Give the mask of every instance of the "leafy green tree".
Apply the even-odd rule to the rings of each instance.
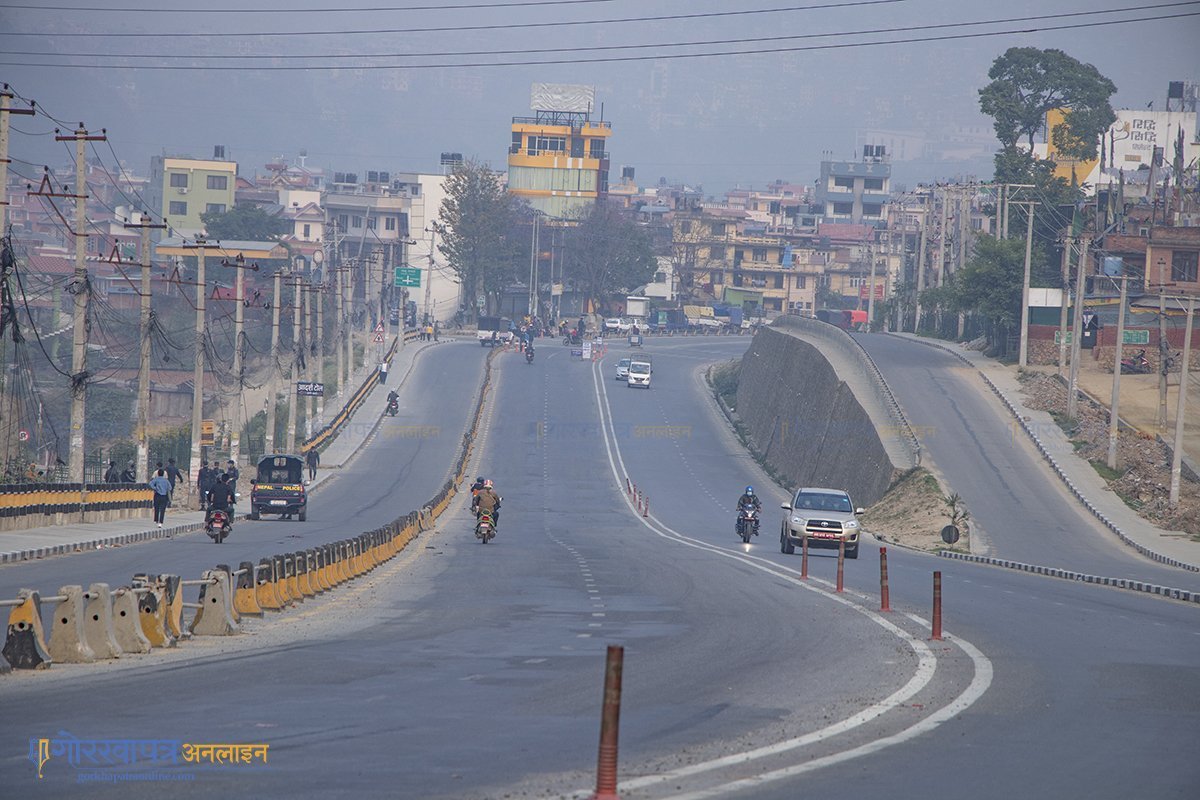
[[[1064,141],[1071,140],[1072,157],[1091,157],[1095,152],[1098,136],[1116,119],[1108,99],[1116,92],[1116,86],[1092,65],[1082,63],[1060,50],[1025,47],[1013,47],[995,60],[988,74],[992,82],[979,91],[981,110],[993,119],[997,137],[1006,149],[1013,147],[1024,136],[1032,150],[1035,133],[1042,128],[1047,112],[1054,109],[1065,109]]]
[[[999,239],[983,234],[976,242],[973,255],[956,276],[955,285],[956,299],[960,309],[969,309],[981,317],[986,323],[989,341],[1003,343],[1008,332],[1015,328],[1019,319],[1022,294],[1024,255],[1024,241],[1019,239]]]
[[[200,215],[208,237],[220,240],[245,241],[275,241],[290,230],[291,222],[271,215],[259,207],[251,204],[240,204],[225,212],[207,212]]]
[[[599,201],[587,211],[567,235],[566,264],[565,273],[578,289],[597,307],[609,295],[628,291],[651,280],[656,268],[656,262],[649,239],[642,228],[623,210]]]
[[[495,298],[512,272],[516,201],[501,186],[498,175],[486,164],[471,159],[457,166],[447,179],[445,186],[446,194],[439,212],[441,223],[438,249],[445,257],[462,284],[469,313],[474,313],[476,296],[483,292],[487,296],[489,308],[494,308]]]

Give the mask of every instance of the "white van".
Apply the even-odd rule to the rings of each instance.
[[[639,354],[631,357],[630,363],[628,368],[627,385],[629,388],[639,387],[650,389],[652,370],[651,356]]]

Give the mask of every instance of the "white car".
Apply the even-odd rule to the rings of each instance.
[[[621,358],[616,366],[616,380],[628,380],[629,370],[631,362],[631,358]]]
[[[604,329],[606,333],[628,333],[632,328],[632,324],[626,320],[619,318],[609,318],[604,321]]]

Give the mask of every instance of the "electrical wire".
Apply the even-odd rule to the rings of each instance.
[[[735,56],[824,51],[960,40],[971,40],[1003,36],[1086,29],[1144,22],[1165,21],[1200,16],[1200,12],[1185,12],[1176,14],[994,31],[933,36],[900,38],[865,42],[850,42],[789,47],[762,48],[699,53],[681,53],[600,57],[596,58],[570,58],[516,61],[407,64],[318,65],[266,66],[253,68],[259,72],[377,70],[411,70],[593,64],[716,58]],[[140,69],[156,71],[249,71],[247,67],[237,66],[153,65],[140,66],[105,64],[41,63],[0,61],[0,66],[79,69]]]
[[[231,32],[168,32],[158,33],[136,32],[120,32],[110,33],[73,31],[60,33],[47,31],[29,32],[3,31],[0,36],[38,36],[82,38],[169,38],[331,36],[370,35],[412,33],[487,31],[573,27],[592,25],[621,24],[735,17],[855,7],[888,5],[905,2],[910,0],[848,0],[844,2],[768,8],[666,15],[585,20],[565,20],[538,22],[445,26],[414,28],[384,28],[347,30]]]
[[[501,3],[496,2],[428,5],[348,7],[306,8],[205,8],[189,9],[44,5],[0,3],[0,9],[113,13],[129,12],[142,14],[161,13],[188,14],[202,13],[207,15],[222,14],[277,14],[284,10],[288,14],[317,13],[326,14],[356,12],[433,11],[477,9],[502,9],[524,7],[555,6],[567,6],[616,2],[620,0],[516,0],[515,2]]]
[[[1200,5],[1200,0],[1137,6],[971,21],[832,32],[724,39],[698,40],[678,42],[658,42],[623,45],[606,45],[545,48],[387,53],[360,53],[290,54],[260,53],[249,54],[115,53],[86,52],[50,53],[43,51],[8,51],[9,56],[66,56],[76,58],[94,57],[116,59],[218,59],[223,61],[240,60],[294,60],[327,59],[460,57],[569,52],[599,52],[621,50],[654,49],[789,41],[863,35],[873,35],[1027,22],[1130,12],[1145,12],[1153,9]]]

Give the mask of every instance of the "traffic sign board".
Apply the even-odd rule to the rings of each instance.
[[[397,287],[421,287],[421,272],[419,268],[397,267],[395,271],[394,285]]]
[[[382,322],[379,322],[374,329],[373,332],[377,334],[383,334],[385,330]]]

